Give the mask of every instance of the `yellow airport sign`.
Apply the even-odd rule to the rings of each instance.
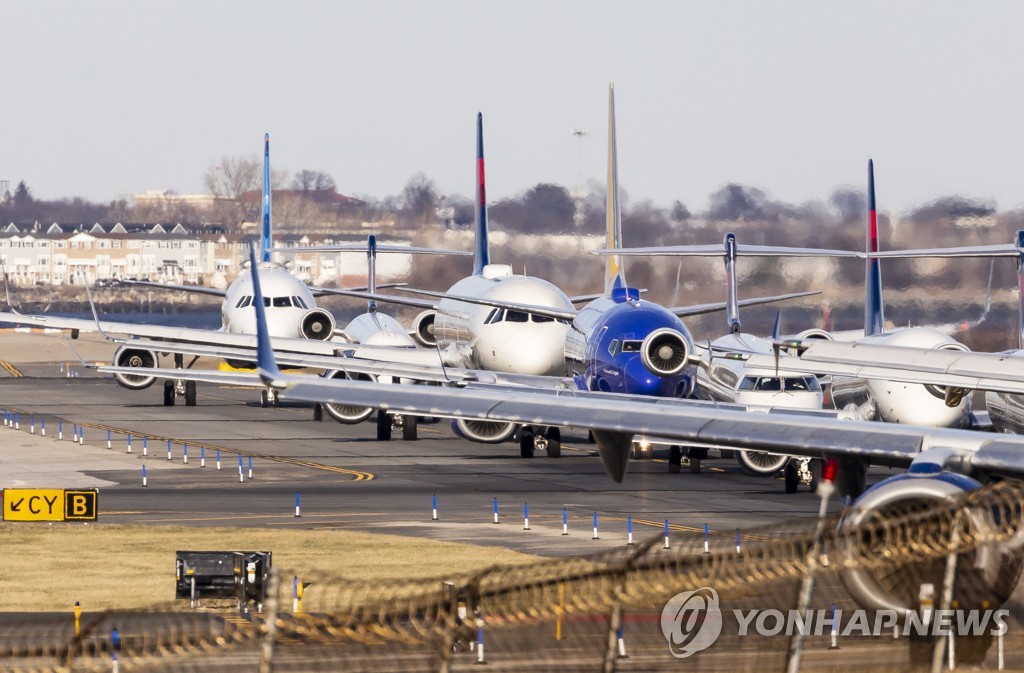
[[[87,490],[45,489],[13,488],[3,490],[3,520],[11,521],[96,521],[98,513],[98,493],[95,489]]]

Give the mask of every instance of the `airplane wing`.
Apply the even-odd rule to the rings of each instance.
[[[571,321],[576,315],[576,311],[482,298],[461,296],[432,291],[404,288],[404,291],[441,299],[445,298],[472,304],[502,308],[547,317],[554,319]],[[324,290],[329,293],[355,297],[437,310],[438,306],[437,302],[431,300],[385,294],[356,292],[337,290]]]
[[[726,310],[727,306],[727,302],[713,302],[715,303],[700,304],[667,309],[678,316],[683,317],[703,314]],[[808,296],[820,294],[820,291],[806,291],[758,298],[752,298],[741,300],[737,303],[741,307],[765,304]]]
[[[761,257],[816,257],[863,258],[867,255],[863,252],[833,249],[802,248],[745,244],[736,242],[736,256]],[[723,256],[723,244],[712,244],[709,245],[660,246],[631,248],[603,249],[592,250],[590,254],[597,255],[646,256],[692,256],[696,257]]]
[[[135,286],[149,287],[157,289],[178,291],[222,297],[226,296],[226,291],[214,288],[202,286],[165,284],[150,281],[132,280],[121,280],[120,283],[124,285]]]
[[[798,357],[782,355],[777,359],[772,355],[764,354],[752,355],[747,361],[749,366],[776,368],[808,373],[858,377],[868,379],[883,379],[944,387],[1019,393],[1024,393],[1024,353],[1017,351],[1002,353],[982,353],[811,339],[779,342],[779,348],[795,348],[800,353]]]
[[[428,309],[437,310],[437,303],[429,300],[385,294],[351,290],[324,288],[317,288],[316,291],[326,295],[334,295],[354,297],[365,300],[371,300]]]

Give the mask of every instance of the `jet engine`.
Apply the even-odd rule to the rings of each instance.
[[[375,412],[375,408],[351,405],[323,403],[323,409],[337,422],[348,425],[360,423],[370,417]],[[342,370],[330,370],[321,375],[329,379],[351,379],[372,381],[376,379],[369,374],[358,374],[353,376]]]
[[[681,371],[686,365],[690,349],[686,339],[682,334],[673,329],[664,328],[654,331],[645,338],[641,346],[641,355],[644,366],[652,373],[659,376],[671,376]]]
[[[416,316],[412,323],[412,337],[419,345],[427,347],[434,347],[438,343],[434,331],[434,324],[436,312],[432,310],[427,310]]]
[[[840,523],[839,532],[862,523],[870,526],[908,513],[925,512],[938,502],[953,498],[979,487],[979,482],[963,475],[940,471],[933,465],[924,465],[922,469],[914,466],[907,473],[884,480],[866,491]],[[903,613],[919,608],[921,584],[931,583],[937,592],[941,592],[946,564],[946,554],[938,554],[932,558],[901,568],[897,574],[883,568],[861,567],[846,570],[840,575],[845,588],[860,605],[868,609],[890,609]],[[954,598],[962,610],[1001,605],[1012,593],[1020,575],[1024,554],[1017,546],[1010,551],[989,546],[959,554],[957,559]],[[906,544],[894,534],[886,534],[883,526],[881,532],[858,539],[859,554],[882,559],[888,545]],[[964,529],[986,526],[985,517],[976,515],[975,519],[963,521]]]
[[[785,467],[786,463],[790,460],[790,456],[772,454],[760,451],[738,451],[735,453],[737,461],[743,470],[747,473],[756,476],[772,476],[776,474]]]
[[[834,339],[830,333],[824,330],[817,328],[811,328],[795,335],[792,339],[799,340],[822,340],[833,341]]]
[[[459,418],[452,420],[452,429],[458,436],[471,441],[486,443],[499,443],[509,440],[515,434],[517,427],[515,423],[477,420]]]
[[[335,326],[335,322],[333,316],[328,312],[322,309],[316,308],[308,311],[301,319],[299,332],[303,338],[314,340],[328,340],[332,337]]]
[[[948,407],[955,407],[959,405],[964,395],[967,391],[963,388],[951,388],[947,386],[941,386],[929,384],[925,384],[925,388],[930,394],[939,399],[943,400]],[[944,344],[938,347],[937,350],[965,352],[969,352],[970,348],[958,342]]]
[[[113,365],[120,367],[129,367],[142,369],[158,367],[159,363],[157,354],[149,350],[127,347],[123,345],[114,352]],[[142,390],[152,385],[156,381],[156,376],[124,374],[119,373],[114,376],[119,385],[131,390]]]

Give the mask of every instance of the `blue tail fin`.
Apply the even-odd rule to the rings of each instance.
[[[257,334],[257,368],[259,375],[264,382],[268,384],[281,374],[274,357],[271,345],[263,297],[259,279],[258,268],[254,249],[250,245],[250,271],[252,275],[254,299],[253,304],[256,312]]]
[[[476,197],[476,228],[473,275],[481,275],[485,266],[490,264],[489,252],[485,181],[482,118],[482,113],[478,113],[477,122],[477,161],[476,166],[477,174]]]
[[[869,256],[866,261],[865,280],[865,315],[864,332],[865,336],[869,336],[882,333],[884,329],[884,314],[881,287],[880,260]],[[868,174],[868,192],[869,206],[866,237],[866,253],[879,252],[875,189],[874,180],[873,161],[869,159]]]
[[[726,307],[728,328],[731,334],[735,334],[741,331],[736,270],[736,237],[734,233],[730,232],[724,236],[727,301]]]
[[[265,142],[263,172],[263,181],[260,248],[260,260],[264,262],[270,262],[270,251],[272,247],[271,206],[271,180],[269,150],[269,134],[265,134]]]

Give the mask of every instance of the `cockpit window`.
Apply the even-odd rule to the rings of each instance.
[[[494,308],[488,315],[485,321],[485,324],[494,324],[498,323],[502,321],[504,317],[504,309],[498,308]]]
[[[252,296],[245,296],[240,299],[236,305],[236,308],[242,308],[246,307],[250,305],[252,300]]]
[[[553,322],[554,318],[547,316],[540,315],[536,314],[531,314],[531,321],[537,323],[542,323]]]
[[[293,296],[292,299],[294,306],[304,309],[308,307],[307,306],[301,297],[297,296]]]
[[[816,392],[820,391],[820,385],[815,377],[811,376],[809,377],[793,377],[785,379],[785,390],[791,392]]]
[[[741,382],[738,389],[740,390],[747,391],[754,390],[755,386],[757,382],[757,378],[750,376],[745,376]]]
[[[778,392],[782,390],[782,383],[780,379],[775,377],[761,377],[758,381],[755,390],[760,391]]]
[[[622,352],[640,352],[642,347],[642,340],[624,340],[622,343]]]
[[[522,323],[529,322],[529,314],[525,312],[521,311],[510,310],[506,312],[505,320],[509,322]]]
[[[273,307],[289,307],[292,305],[290,297],[286,296],[282,297],[273,297]]]
[[[609,343],[608,351],[611,356],[615,356],[617,354],[619,345],[619,339],[614,339]]]

